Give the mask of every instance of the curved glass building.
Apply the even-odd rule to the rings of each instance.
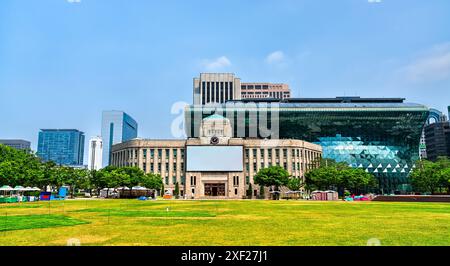
[[[381,193],[391,193],[395,191],[408,191],[409,187],[408,176],[419,157],[419,147],[422,130],[429,114],[429,109],[424,105],[413,103],[405,103],[403,98],[378,98],[339,97],[335,98],[314,98],[275,100],[266,100],[259,102],[252,102],[244,100],[204,106],[196,105],[186,107],[185,114],[186,134],[190,137],[197,137],[201,119],[214,113],[218,113],[232,120],[234,137],[285,139],[298,139],[320,144],[323,148],[323,157],[333,159],[339,162],[345,162],[354,167],[362,168],[376,176],[379,181]]]

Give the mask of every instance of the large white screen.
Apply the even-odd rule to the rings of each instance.
[[[187,171],[197,172],[208,171],[223,171],[236,172],[243,171],[243,146],[187,146]]]

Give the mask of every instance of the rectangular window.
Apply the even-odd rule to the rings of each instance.
[[[173,171],[176,172],[177,170],[177,164],[175,163],[173,163]]]
[[[165,149],[165,155],[166,159],[168,159],[170,154],[170,150],[169,149]]]
[[[147,157],[147,149],[143,149],[143,159],[145,160]]]
[[[169,179],[167,175],[165,178],[165,185],[169,185]]]
[[[162,154],[162,149],[158,149],[158,158],[160,158],[161,160]]]
[[[220,82],[220,98],[221,102],[225,102],[224,97],[224,82]]]
[[[218,82],[216,82],[215,93],[215,102],[219,103],[220,101],[219,96],[220,90],[219,85],[220,87],[220,83]]]
[[[196,176],[191,176],[191,186],[196,186]]]
[[[239,194],[238,193],[238,189],[235,189],[235,195]]]
[[[143,170],[146,174],[147,170],[147,166],[145,162],[143,164]]]
[[[233,96],[233,82],[230,82],[230,99],[234,99]]]
[[[229,95],[228,88],[229,82],[225,82],[225,100],[229,100]]]
[[[154,172],[154,165],[152,162],[150,165],[150,172],[154,173],[152,172]]]
[[[154,149],[151,149],[150,152],[150,157],[153,158],[154,158]]]
[[[233,186],[239,186],[239,176],[233,176]]]
[[[207,82],[207,91],[206,96],[205,103],[208,103],[210,98],[210,82]]]
[[[215,102],[215,94],[216,88],[215,84],[216,84],[215,82],[211,82],[211,102]]]
[[[205,92],[206,94],[205,89],[205,83],[203,80],[202,85],[202,104],[205,104]]]
[[[172,183],[175,184],[177,183],[177,178],[178,177],[174,176],[172,178]]]

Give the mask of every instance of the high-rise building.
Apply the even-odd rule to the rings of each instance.
[[[241,99],[241,85],[240,78],[235,77],[235,74],[231,73],[201,73],[198,78],[194,78],[193,83],[193,101],[195,105],[204,105],[210,103],[223,103],[229,100],[237,100]]]
[[[103,141],[103,145],[102,166],[105,167],[109,165],[110,159],[110,153],[112,145],[126,141],[137,137],[138,127],[137,123],[131,116],[126,113],[122,111],[117,111],[113,110],[111,111],[104,111],[102,115],[102,121],[101,136]]]
[[[83,132],[75,129],[42,129],[39,133],[37,155],[45,161],[53,161],[57,164],[64,165],[83,165],[85,137]]]
[[[429,114],[429,109],[424,105],[413,103],[406,103],[403,98],[378,98],[339,97],[335,98],[292,98],[277,102],[269,102],[249,100],[236,101],[235,105],[231,102],[217,106],[188,106],[185,111],[185,127],[187,136],[191,138],[199,136],[198,128],[203,118],[215,113],[227,117],[232,122],[233,138],[266,138],[268,130],[280,139],[299,139],[321,145],[323,149],[323,157],[346,163],[350,166],[362,169],[375,175],[378,179],[382,193],[386,193],[409,190],[409,175],[419,157],[419,146],[422,130]]]
[[[420,141],[419,153],[420,159],[428,159],[427,151],[426,138],[425,130],[427,126],[433,123],[439,122],[443,122],[447,121],[447,118],[445,114],[438,110],[433,108],[430,108],[428,117],[425,125],[422,131],[422,135]]]
[[[88,169],[91,170],[98,170],[102,168],[102,161],[103,145],[102,138],[98,136],[97,136],[90,139],[89,144],[88,165]]]
[[[427,159],[433,161],[437,160],[437,158],[441,156],[445,156],[450,157],[450,121],[441,121],[430,124],[425,127],[425,137],[427,152]]]
[[[288,84],[276,83],[241,83],[241,99],[261,99],[268,98],[283,99],[291,97],[291,92]]]
[[[29,141],[18,139],[0,139],[0,144],[2,144],[16,149],[23,150],[30,150],[31,143]]]

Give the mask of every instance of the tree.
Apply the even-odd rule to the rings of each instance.
[[[37,186],[38,182],[43,176],[42,168],[42,164],[39,158],[35,154],[25,150],[19,150],[0,144],[0,182],[3,184],[7,184],[14,187],[18,185],[27,186]]]
[[[446,186],[448,195],[450,192],[450,166],[449,168],[441,169],[439,173],[440,177],[440,178],[442,181],[444,186]]]
[[[265,197],[265,187],[262,185],[260,185],[259,194],[260,199],[264,199]]]
[[[412,172],[410,176],[412,186],[416,192],[429,193],[433,194],[439,189],[442,184],[442,178],[439,174],[441,170],[438,163],[433,162],[425,160],[417,162],[418,165]]]
[[[143,177],[141,185],[147,188],[157,190],[161,189],[162,183],[162,179],[160,175],[158,174],[148,173]]]
[[[445,189],[449,195],[450,193],[450,159],[447,157],[438,157],[437,162],[436,160],[438,174],[437,172],[437,174],[439,177],[439,189],[442,193]]]
[[[279,191],[279,187],[282,186],[286,186],[289,180],[290,174],[283,168],[279,166],[270,166],[272,167],[264,168],[260,169],[256,175],[254,177],[254,183],[264,187],[270,187],[275,191]],[[277,194],[276,199],[278,199],[279,198]]]
[[[292,178],[290,179],[289,180],[287,186],[291,191],[299,191],[303,185],[303,183],[301,179],[299,178]]]
[[[342,195],[345,189],[347,189],[357,193],[363,190],[367,191],[368,190],[376,185],[376,178],[371,174],[366,172],[362,169],[358,168],[352,168],[344,163],[338,163],[329,159],[324,159],[319,162],[319,167],[311,170],[305,174],[305,178],[306,188],[309,190],[326,190],[330,189],[337,190]]]
[[[247,192],[247,196],[250,200],[252,197],[253,192],[252,185],[250,182],[248,188]]]
[[[179,184],[180,183],[176,182],[174,191],[174,195],[177,199],[179,196],[180,191],[179,187]]]

